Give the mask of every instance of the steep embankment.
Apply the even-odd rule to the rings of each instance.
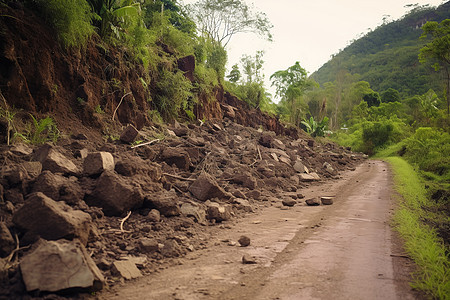
[[[56,34],[40,19],[31,12],[17,5],[17,9],[1,6],[0,24],[0,87],[10,109],[19,110],[16,119],[26,122],[29,118],[28,112],[37,115],[50,115],[56,120],[60,130],[67,135],[83,133],[91,137],[103,135],[120,135],[121,126],[132,124],[138,129],[153,124],[148,112],[155,108],[151,100],[158,91],[156,85],[159,79],[157,72],[147,70],[134,60],[125,48],[116,49],[105,44],[98,38],[92,38],[83,49],[64,50],[55,39]],[[194,106],[195,119],[222,119],[225,115],[230,118],[235,118],[238,123],[249,126],[261,126],[278,134],[285,134],[285,129],[278,120],[250,107],[235,97],[225,92],[221,86],[211,88],[211,95],[199,93],[198,102]],[[168,60],[161,60],[157,69],[181,70],[189,80],[194,81],[195,58],[192,56],[180,57],[169,47],[160,43],[157,55],[171,57],[175,64],[166,66]],[[229,109],[220,105],[230,103],[235,109]]]

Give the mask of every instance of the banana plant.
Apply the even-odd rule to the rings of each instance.
[[[105,37],[113,34],[115,38],[120,39],[124,33],[125,29],[135,22],[139,18],[141,11],[140,2],[133,0],[88,0],[94,12],[94,18],[97,22],[100,30],[100,36]]]
[[[324,117],[321,122],[318,122],[312,117],[309,118],[311,119],[302,121],[301,124],[306,128],[307,132],[308,133],[313,137],[320,136],[324,136],[328,126],[329,117]]]

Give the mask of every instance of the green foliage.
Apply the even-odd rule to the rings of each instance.
[[[16,112],[7,108],[0,107],[0,119],[1,119],[7,123],[6,133],[7,137],[7,145],[10,145],[11,137],[11,132],[12,132],[16,133],[17,131],[15,127],[15,122],[14,120]],[[4,99],[2,94],[0,92],[0,96]],[[6,99],[5,102],[6,104]]]
[[[376,92],[373,92],[366,94],[363,96],[363,99],[366,103],[367,101],[368,107],[376,106],[378,106],[381,104],[381,100],[379,94]]]
[[[409,161],[418,165],[423,170],[432,172],[438,175],[450,178],[450,134],[438,129],[427,127],[419,127],[411,137],[405,140],[405,148],[406,146],[405,156]]]
[[[419,58],[420,62],[424,63],[428,61],[434,62],[433,66],[436,71],[444,68],[445,74],[445,78],[444,80],[446,88],[447,108],[447,114],[450,115],[450,44],[450,19],[446,19],[439,23],[434,21],[428,22],[423,26],[423,33],[421,37],[424,38],[428,35],[432,35],[432,40],[420,50]]]
[[[185,77],[181,71],[173,72],[162,70],[159,75],[156,85],[156,93],[154,103],[158,111],[163,118],[165,120],[169,121],[176,118],[179,114],[181,110],[192,110],[190,106],[193,103],[189,101],[193,99],[191,82],[187,79]]]
[[[141,9],[139,1],[129,0],[88,0],[95,14],[95,18],[97,22],[97,26],[99,29],[100,36],[104,38],[110,38],[120,40],[125,38],[126,34],[126,29],[134,25],[140,21],[140,15]]]
[[[84,46],[88,38],[94,33],[94,29],[91,23],[92,14],[88,3],[84,0],[33,0],[37,5],[40,12],[46,21],[54,27],[58,34],[58,37],[66,48]]]
[[[405,241],[405,249],[414,261],[417,267],[414,277],[413,287],[423,291],[436,299],[447,299],[450,294],[450,262],[441,239],[436,235],[436,231],[424,224],[422,220],[436,218],[431,212],[421,209],[425,206],[432,206],[428,200],[424,185],[413,168],[406,162],[400,158],[396,157],[392,157],[387,159],[393,168],[394,172],[395,187],[402,197],[400,207],[394,214],[395,227]]]
[[[42,144],[49,141],[56,142],[60,136],[60,133],[54,120],[50,117],[43,118],[38,120],[34,116],[30,114],[32,120],[32,124],[29,128],[25,134],[17,134],[25,140],[33,144]]]
[[[285,70],[281,70],[276,72],[269,77],[272,82],[272,86],[276,87],[276,93],[281,99],[279,104],[280,108],[279,112],[283,114],[285,119],[287,119],[292,123],[298,126],[302,120],[306,115],[308,109],[307,105],[302,97],[307,90],[317,85],[315,82],[307,78],[307,73],[305,69],[301,67],[298,61],[294,65]]]
[[[308,120],[302,121],[301,124],[304,125],[308,133],[313,137],[322,137],[325,135],[325,131],[327,130],[329,120],[328,117],[324,117],[321,122],[316,122],[313,117],[309,117],[311,118]]]
[[[236,64],[235,63],[232,67],[232,70],[231,70],[229,75],[226,76],[229,81],[233,83],[237,83],[240,79],[241,78],[241,74],[239,70],[239,66]]]
[[[206,67],[210,68],[216,71],[219,81],[222,81],[225,75],[225,70],[226,70],[225,66],[227,62],[227,53],[224,47],[223,47],[219,44],[214,42],[210,42],[209,45],[207,54]]]
[[[157,20],[161,18],[161,14],[168,20],[173,27],[180,31],[188,34],[192,34],[195,32],[196,26],[194,22],[189,18],[183,8],[178,5],[176,0],[151,0],[153,1],[146,0],[142,5],[144,13],[144,21],[147,27],[155,26],[155,19]]]
[[[400,94],[398,91],[392,88],[389,88],[381,94],[381,99],[383,103],[396,102],[400,102],[401,99]]]

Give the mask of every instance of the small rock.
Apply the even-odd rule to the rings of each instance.
[[[206,203],[207,207],[207,218],[210,220],[214,220],[217,222],[227,221],[227,220],[231,219],[231,206],[229,205],[220,205],[219,203],[211,202],[208,201],[208,203]]]
[[[206,224],[206,214],[205,209],[199,206],[198,204],[194,203],[183,203],[181,206],[180,211],[181,209],[181,214],[188,217],[194,217],[196,221],[200,224]]]
[[[179,169],[184,170],[188,170],[190,165],[191,165],[191,161],[188,153],[184,150],[177,148],[166,147],[162,152],[161,155],[161,159],[167,163],[169,165],[176,165]]]
[[[261,192],[258,190],[252,190],[254,191],[250,191],[245,194],[246,199],[247,198],[250,198],[255,200],[259,200],[261,197]],[[242,198],[241,196],[240,198]]]
[[[205,201],[209,199],[216,198],[222,199],[224,198],[228,199],[231,196],[222,189],[218,184],[214,178],[210,174],[202,173],[194,183],[189,187],[189,191],[200,201]]]
[[[301,173],[308,173],[307,170],[307,169],[304,165],[300,160],[297,160],[294,165],[293,167],[296,172]]]
[[[295,206],[296,202],[297,203],[294,199],[290,198],[288,199],[284,199],[282,200],[282,204],[285,206],[291,207]]]
[[[279,159],[279,161],[289,165],[291,164],[291,162],[290,158],[283,156],[282,155]]]
[[[142,253],[151,253],[155,252],[159,250],[158,243],[158,241],[154,239],[145,238],[139,240],[139,248]]]
[[[320,200],[319,202],[318,198],[310,198],[312,199],[308,199],[305,201],[308,206],[319,206],[320,204]]]
[[[120,136],[120,141],[124,142],[122,143],[127,143],[129,144],[133,142],[137,136],[139,132],[134,126],[130,124],[127,127],[122,133]]]
[[[177,196],[175,192],[163,190],[159,193],[155,193],[150,195],[150,194],[145,197],[144,205],[147,207],[153,207],[157,209],[160,213],[162,215],[167,217],[171,217],[180,215],[180,208],[178,204]]]
[[[253,256],[247,255],[249,254],[244,254],[242,258],[242,263],[245,264],[257,264],[257,261],[255,257]]]
[[[147,216],[148,221],[151,222],[156,222],[154,223],[160,222],[161,218],[161,215],[159,211],[155,209],[151,209],[148,215]]]
[[[268,148],[272,148],[273,146],[274,139],[272,135],[265,133],[267,134],[262,134],[259,140],[259,143],[263,146]]]
[[[250,241],[251,242],[249,237],[245,236],[241,236],[238,241],[239,243],[242,247],[246,247],[250,245]]]
[[[118,260],[120,261],[115,261],[113,264],[113,271],[115,272],[124,278],[124,279],[129,280],[140,277],[142,277],[142,275],[141,271],[137,268],[135,263],[131,261],[127,260]]]
[[[313,173],[308,174],[304,173],[300,174],[299,175],[299,179],[304,182],[310,182],[320,180],[320,178],[315,172],[314,174],[316,175],[313,175]]]
[[[80,172],[77,166],[69,159],[55,149],[49,144],[45,144],[35,152],[33,159],[34,161],[38,161],[42,163],[42,170],[48,170],[54,173],[74,174],[75,175]]]
[[[176,136],[180,137],[187,136],[189,131],[188,128],[184,127],[177,127],[179,128],[174,128],[173,131],[176,135]]]
[[[114,170],[115,166],[114,159],[111,153],[107,152],[94,152],[88,154],[83,163],[83,170],[84,174],[88,175],[88,176],[100,174],[105,170]]]
[[[163,248],[160,250],[162,255],[163,255],[166,257],[178,257],[183,253],[182,249],[175,239],[167,239],[164,243]]]
[[[321,203],[324,205],[332,205],[333,203],[333,197],[321,197],[320,200],[321,198]]]
[[[17,155],[31,155],[33,151],[28,145],[22,143],[18,143],[18,144],[13,145],[10,149],[11,152]]]
[[[256,188],[257,184],[257,182],[255,178],[250,174],[246,173],[242,173],[244,174],[235,174],[232,179],[231,182],[239,184],[252,190]]]
[[[234,203],[238,205],[236,205],[237,208],[242,210],[246,212],[253,212],[253,208],[248,200],[243,199],[239,198],[235,198],[237,199],[234,199]]]

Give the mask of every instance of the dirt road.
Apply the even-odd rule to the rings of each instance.
[[[328,182],[302,190],[307,199],[314,196],[335,196],[334,205],[310,207],[300,204],[286,210],[279,205],[271,206],[236,222],[217,233],[211,247],[205,250],[195,251],[180,261],[179,265],[167,268],[158,273],[124,285],[97,296],[101,299],[415,299],[403,275],[397,271],[399,248],[393,246],[391,229],[389,225],[392,209],[390,176],[386,163],[378,161],[367,161],[352,172],[343,173],[340,181]],[[231,246],[229,241],[237,241],[242,234],[251,238],[251,245],[247,247]],[[258,264],[245,264],[241,262],[244,254],[254,256]]]

